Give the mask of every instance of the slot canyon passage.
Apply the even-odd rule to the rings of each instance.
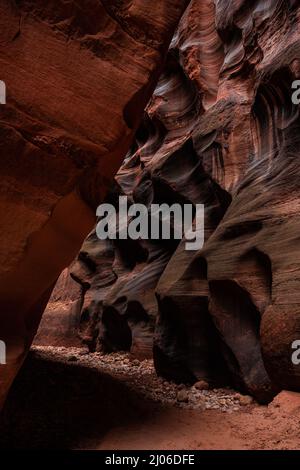
[[[0,404],[4,404],[0,425],[0,448],[157,449],[300,449],[300,366],[292,362],[292,343],[300,339],[300,132],[299,106],[292,101],[293,81],[300,79],[300,8],[298,0],[166,0],[154,2],[143,0],[83,0],[79,2],[58,0],[0,0],[0,77],[7,85],[7,103],[0,106],[1,231],[0,236],[0,337],[7,345],[7,365],[0,365]],[[98,240],[94,228],[97,205],[104,200],[115,205],[122,194],[132,203],[205,204],[205,243],[202,251],[186,251],[185,240]]]

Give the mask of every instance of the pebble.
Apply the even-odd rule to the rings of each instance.
[[[76,362],[80,359],[78,357],[73,355],[73,356],[68,357],[68,361],[71,362]]]
[[[253,403],[253,398],[251,396],[245,395],[240,395],[238,398],[240,405],[245,406],[249,405]]]
[[[85,356],[89,355],[89,351],[87,350],[83,350],[79,352],[80,357],[81,356]]]
[[[180,402],[187,403],[189,400],[188,392],[185,390],[179,390],[177,394],[177,401]]]
[[[205,381],[205,380],[201,380],[197,382],[194,385],[194,387],[198,390],[209,390],[210,387],[209,386],[208,382]]]
[[[87,367],[93,370],[97,373],[108,373],[125,383],[130,388],[141,395],[144,399],[154,401],[161,404],[160,406],[175,406],[186,409],[195,410],[218,410],[223,413],[232,413],[236,411],[240,411],[242,406],[247,405],[253,402],[252,398],[238,393],[229,388],[218,389],[218,388],[211,389],[208,382],[204,380],[200,380],[192,386],[184,383],[176,384],[156,375],[152,359],[147,359],[140,361],[136,358],[132,359],[128,352],[122,353],[101,354],[95,353],[86,353],[82,349],[76,348],[46,347],[36,346],[33,349],[34,353],[40,355],[49,359],[49,357],[62,362],[80,362],[80,365]]]
[[[186,388],[187,387],[183,384],[180,384],[177,386],[178,390],[185,390]],[[163,383],[166,384],[166,382]]]

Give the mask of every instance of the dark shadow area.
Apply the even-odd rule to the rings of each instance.
[[[223,342],[223,356],[231,373],[235,387],[243,392],[250,393],[261,404],[269,403],[274,396],[275,392],[265,369],[261,353],[260,338],[260,326],[261,316],[259,311],[253,302],[250,293],[237,284],[235,281],[223,279],[211,281],[209,283],[211,297],[209,307],[215,325]]]
[[[120,381],[95,369],[80,366],[73,363],[68,364],[45,359],[34,353],[30,353],[23,367],[12,388],[1,417],[0,430],[0,449],[70,449],[79,448],[82,443],[96,437],[100,443],[103,436],[116,426],[128,425],[147,417],[147,406],[151,408],[151,403],[143,405],[141,397]]]
[[[102,324],[103,330],[101,337],[101,343],[105,352],[118,351],[130,351],[132,343],[132,333],[127,321],[127,318],[119,313],[118,310],[111,306],[103,308],[102,320]]]
[[[156,370],[159,375],[178,383],[188,383],[192,384],[199,380],[205,380],[214,386],[224,386],[230,384],[230,378],[220,350],[220,342],[214,325],[208,310],[208,297],[192,294],[178,295],[174,294],[170,297],[158,298],[160,313],[159,320],[156,325],[153,354]],[[203,260],[203,268],[205,268],[205,260]]]

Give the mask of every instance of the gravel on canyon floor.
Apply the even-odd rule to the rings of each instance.
[[[132,389],[138,392],[146,399],[163,404],[191,410],[199,409],[202,410],[217,410],[226,413],[233,413],[254,406],[254,402],[251,396],[242,395],[229,388],[210,389],[209,385],[206,381],[202,380],[193,385],[177,384],[166,380],[156,375],[152,359],[148,359],[141,361],[132,357],[129,353],[123,352],[104,354],[98,352],[90,353],[84,349],[75,348],[34,346],[31,350],[39,356],[64,362],[75,362],[84,366],[92,368],[114,376],[123,381]]]

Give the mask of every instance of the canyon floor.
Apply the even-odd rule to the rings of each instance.
[[[267,406],[262,406],[228,388],[207,390],[170,383],[156,376],[151,360],[139,361],[122,352],[103,356],[99,353],[89,354],[84,350],[72,348],[34,347],[13,387],[1,418],[0,431],[0,448],[35,449],[155,450],[248,449],[300,449],[300,395],[292,392],[282,392]]]

